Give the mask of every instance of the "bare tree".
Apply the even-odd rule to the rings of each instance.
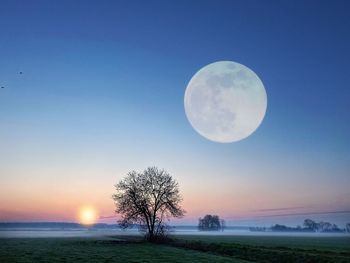
[[[226,227],[226,221],[224,219],[220,219],[221,228],[221,232],[222,230],[223,232]]]
[[[140,228],[146,232],[146,237],[150,240],[154,240],[155,238],[165,234],[167,226],[165,220],[174,217],[181,217],[186,213],[180,206],[182,198],[179,192],[178,184],[166,171],[153,167],[149,167],[142,174],[134,171],[128,173],[125,178],[115,185],[117,193],[113,195],[116,207],[116,212],[121,215],[121,219],[119,223],[121,227],[126,228],[138,224]]]
[[[318,231],[323,232],[328,232],[332,230],[332,224],[328,222],[320,221],[322,222],[317,223],[318,227]]]
[[[310,219],[305,219],[303,224],[306,229],[313,231],[317,231],[317,229],[318,227],[316,222]]]
[[[199,218],[198,229],[201,231],[216,231],[221,230],[223,231],[225,226],[224,225],[225,223],[223,219],[219,219],[221,218],[217,215],[212,215],[208,214],[203,217],[204,218]]]

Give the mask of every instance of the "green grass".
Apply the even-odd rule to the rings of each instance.
[[[46,262],[50,263],[63,262],[85,263],[102,262],[110,263],[117,262],[190,262],[194,263],[207,262],[309,262],[350,262],[350,237],[321,237],[261,236],[201,236],[197,235],[189,236],[178,236],[172,241],[168,241],[164,244],[154,244],[141,241],[141,239],[134,236],[130,237],[125,236],[117,237],[94,238],[90,237],[72,238],[6,238],[0,239],[0,263],[27,263],[32,262],[39,263]]]
[[[244,261],[224,256],[216,255],[192,250],[142,242],[131,242],[121,243],[116,240],[109,239],[87,238],[37,238],[33,239],[25,238],[10,238],[6,239],[0,239],[0,263],[28,263],[33,262],[37,263],[46,262],[50,263],[61,262],[72,262],[77,263],[82,262],[86,263],[93,262],[103,262],[107,263],[118,262],[179,262],[191,262],[195,263],[206,262],[233,262],[244,262]]]
[[[206,252],[210,252],[223,255],[232,256],[246,260],[262,262],[341,262],[350,262],[350,238],[345,236],[341,237],[317,237],[265,236],[194,236],[177,236],[172,245],[178,247],[186,248]]]
[[[324,250],[338,252],[350,252],[350,236],[338,236],[334,237],[322,236],[261,236],[237,236],[239,235],[225,236],[221,235],[215,236],[187,235],[181,236],[175,236],[178,238],[188,240],[192,240],[216,243],[222,242],[227,243],[234,243],[244,245],[260,246],[271,247],[283,247],[303,249],[310,250],[314,249],[319,250]]]

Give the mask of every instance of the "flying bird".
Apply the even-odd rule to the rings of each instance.
[[[6,87],[1,86],[2,89]]]

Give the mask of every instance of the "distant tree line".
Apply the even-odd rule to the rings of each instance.
[[[316,222],[310,219],[305,219],[303,224],[304,228],[314,232],[346,232],[346,229],[340,229],[336,224],[332,224],[329,222],[320,221],[322,222]]]
[[[340,233],[345,232],[350,233],[350,223],[346,224],[345,228],[340,228],[335,224],[328,222],[321,221],[319,222],[309,219],[305,219],[303,223],[303,226],[292,227],[284,226],[286,225],[276,224],[274,225],[269,228],[263,227],[251,227],[250,230],[253,231],[266,231],[287,232],[309,232],[336,233]]]
[[[225,221],[222,219],[217,215],[212,215],[208,214],[203,217],[204,218],[199,218],[198,229],[198,230],[203,231],[219,231],[219,230],[223,231],[225,227]]]

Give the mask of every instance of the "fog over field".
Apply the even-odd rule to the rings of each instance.
[[[77,237],[99,237],[122,236],[131,236],[129,235],[141,236],[142,234],[137,228],[123,230],[119,228],[101,229],[90,229],[86,228],[78,229],[38,228],[13,228],[9,229],[0,229],[0,238],[43,238],[50,237],[54,238]],[[278,232],[266,231],[262,232],[250,231],[249,228],[245,228],[227,229],[223,231],[198,231],[197,227],[193,226],[180,227],[176,227],[171,230],[170,235],[177,236],[182,235],[215,236],[283,236],[290,237],[288,236],[301,237],[350,237],[350,233],[330,233],[308,232]]]

